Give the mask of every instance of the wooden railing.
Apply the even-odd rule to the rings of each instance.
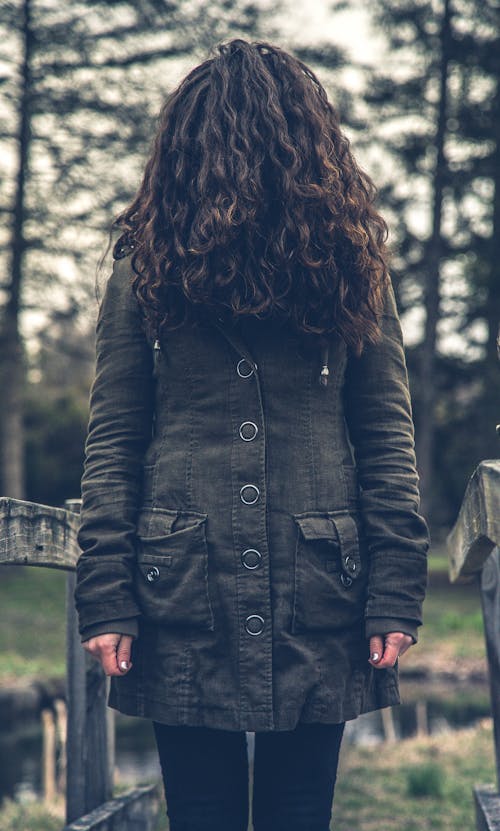
[[[67,570],[67,668],[66,825],[64,831],[153,831],[159,807],[159,783],[136,787],[117,797],[112,797],[114,761],[114,712],[106,706],[108,681],[99,664],[81,647],[73,596],[75,585],[75,566],[79,551],[77,537],[79,501],[68,501],[66,510],[4,497],[0,499],[0,565],[29,565]],[[481,595],[491,694],[497,779],[496,785],[474,787],[478,831],[500,831],[500,461],[485,461],[478,466],[468,485],[457,522],[448,537],[450,581],[479,580]]]
[[[67,672],[66,679],[67,728],[66,753],[66,825],[63,831],[153,831],[159,808],[159,783],[133,788],[113,798],[114,746],[114,711],[106,705],[109,680],[96,660],[87,653],[81,645],[73,596],[76,576],[75,567],[79,552],[77,539],[79,500],[69,500],[63,509],[2,497],[0,501],[0,565],[28,565],[67,570],[66,607]]]
[[[490,684],[494,734],[494,742],[497,778],[496,786],[475,786],[474,791],[478,831],[500,831],[500,549],[500,460],[483,461],[477,468],[468,484],[457,521],[447,539],[451,582],[479,579]]]

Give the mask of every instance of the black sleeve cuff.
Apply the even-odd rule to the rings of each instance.
[[[138,636],[138,617],[131,617],[131,618],[111,620],[100,623],[96,623],[86,627],[81,632],[81,641],[84,642],[91,638],[102,634],[117,633],[123,635],[129,635],[135,638]]]
[[[391,632],[401,632],[412,637],[414,643],[418,642],[418,624],[414,621],[410,619],[381,617],[368,617],[365,621],[365,633],[367,638],[377,635],[385,635]]]

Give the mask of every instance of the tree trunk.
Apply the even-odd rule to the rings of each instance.
[[[31,66],[33,43],[31,24],[31,0],[23,0],[22,13],[23,61],[21,71],[20,116],[18,131],[18,165],[14,200],[11,245],[11,267],[10,282],[7,287],[8,298],[3,313],[1,338],[2,356],[1,388],[2,392],[1,440],[0,444],[1,456],[2,486],[3,493],[15,498],[23,498],[25,494],[24,426],[23,421],[24,397],[24,370],[23,349],[19,329],[20,301],[25,251],[26,246],[24,234],[25,214],[25,191],[31,134],[31,99],[32,77]]]
[[[1,419],[2,435],[2,455],[1,459],[2,479],[2,492],[6,495],[20,499],[24,498],[25,493],[24,482],[23,394],[23,363],[22,347],[18,332],[12,326],[13,320],[5,319],[2,334],[2,365],[1,381],[3,414]]]
[[[435,409],[437,386],[435,372],[436,363],[435,358],[438,322],[440,317],[440,275],[442,252],[442,216],[443,194],[447,171],[447,164],[444,151],[448,98],[447,86],[450,55],[451,15],[450,0],[444,0],[444,5],[440,36],[441,53],[440,70],[440,90],[438,106],[438,115],[435,139],[436,157],[433,186],[432,225],[432,232],[426,260],[427,268],[425,287],[425,303],[426,317],[424,341],[422,346],[419,377],[421,408],[418,424],[418,457],[422,499],[422,511],[426,517],[432,517],[433,509]]]
[[[484,379],[485,386],[484,399],[484,409],[486,417],[484,428],[493,439],[496,424],[500,421],[500,412],[495,411],[498,404],[498,390],[500,383],[500,373],[498,364],[497,339],[500,333],[500,207],[500,52],[500,19],[499,22],[499,38],[497,42],[497,46],[494,71],[496,76],[496,90],[494,99],[491,136],[495,143],[494,150],[492,154],[492,176],[494,192],[492,207],[492,225],[487,270],[488,275],[486,309],[486,319],[488,330],[486,349]]]

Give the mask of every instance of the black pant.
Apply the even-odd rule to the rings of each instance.
[[[162,769],[170,831],[247,831],[249,806],[248,793],[248,768],[246,734],[204,727],[171,726],[152,721]],[[252,813],[254,831],[329,831],[339,752],[344,728],[343,724],[300,724],[292,731],[256,732],[255,737]]]

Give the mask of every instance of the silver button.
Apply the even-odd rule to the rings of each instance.
[[[248,634],[253,635],[257,635],[261,634],[264,628],[264,620],[262,616],[255,614],[248,616],[245,621],[245,628]]]
[[[251,376],[256,368],[256,365],[252,365],[247,359],[243,358],[238,362],[236,370],[238,374],[241,378],[247,378]]]
[[[348,555],[346,555],[344,559],[344,563],[346,568],[353,574],[356,570],[356,564],[352,558]]]
[[[146,574],[146,577],[149,582],[153,582],[159,578],[160,574],[159,569],[155,566],[151,566],[153,567],[149,568]]]
[[[342,573],[340,577],[343,586],[347,588],[351,586],[353,582],[352,578]]]
[[[239,432],[240,438],[244,441],[252,441],[256,436],[258,432],[258,427],[254,422],[250,421],[246,421],[241,424],[239,428]]]
[[[259,498],[260,492],[258,487],[252,484],[245,484],[240,490],[240,495],[241,501],[245,504],[250,505],[256,503]]]
[[[251,548],[244,550],[241,556],[242,565],[248,569],[254,569],[259,567],[261,563],[262,557],[261,553],[258,550]]]

